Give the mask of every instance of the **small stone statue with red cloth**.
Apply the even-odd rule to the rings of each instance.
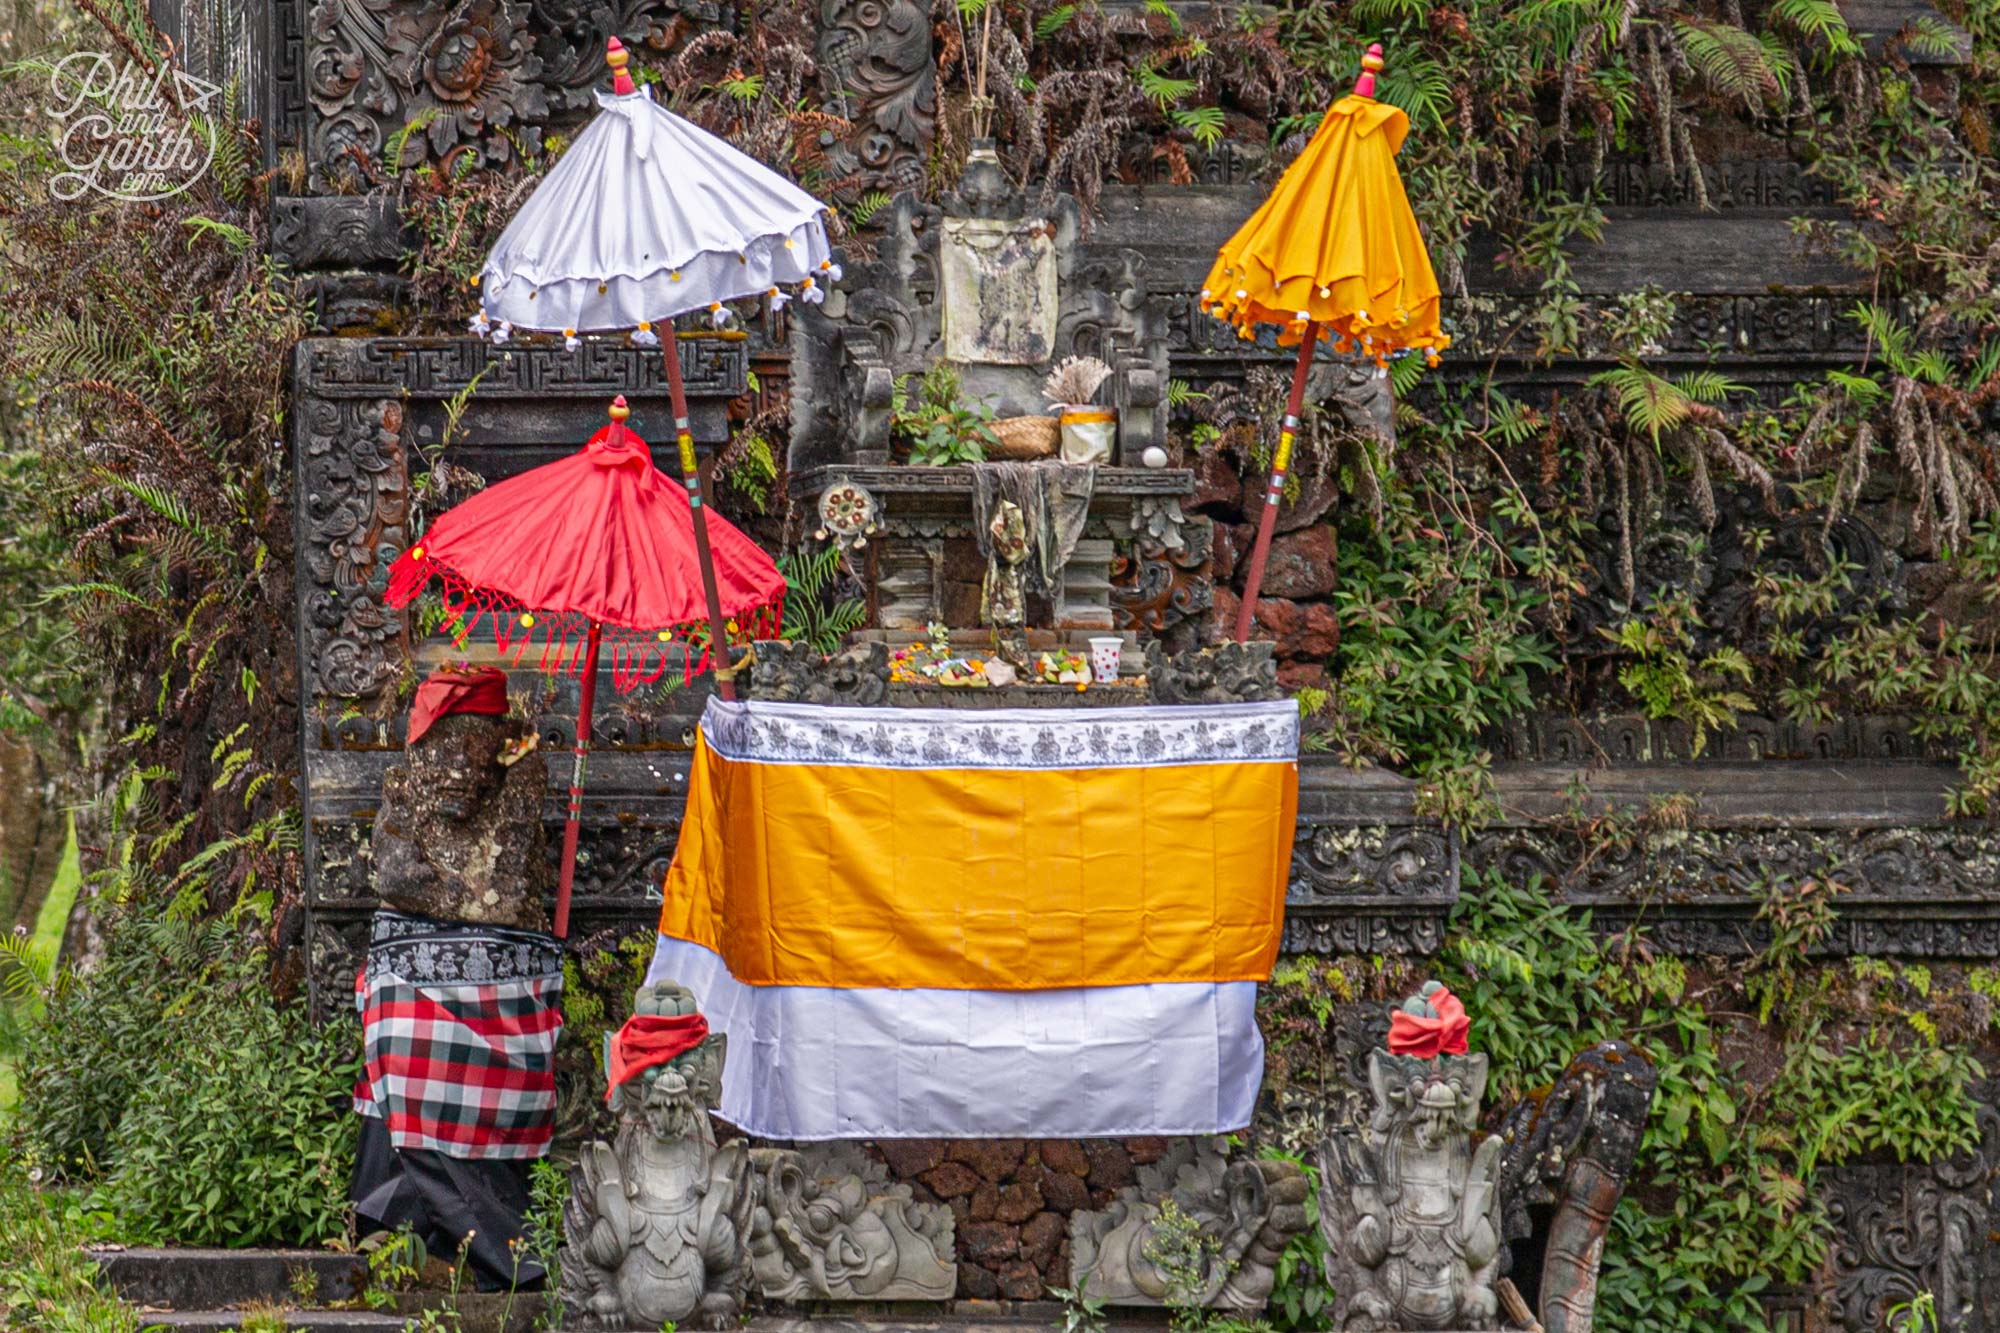
[[[496,669],[446,667],[422,682],[413,702],[404,765],[389,769],[372,836],[378,899],[366,967],[355,981],[367,1063],[355,1091],[355,1108],[364,1121],[352,1193],[362,1228],[410,1226],[435,1254],[465,1251],[474,1280],[483,1289],[538,1285],[547,1274],[523,1248],[529,1163],[549,1150],[556,1102],[554,1052],[561,1026],[562,948],[548,932],[544,896],[552,881],[543,820],[548,778],[528,722],[508,715],[506,676]]]
[[[543,899],[553,886],[542,814],[549,779],[528,721],[508,716],[506,677],[500,670],[444,667],[418,688],[409,720],[404,765],[388,769],[372,834],[376,896],[387,907],[433,918],[546,932],[549,927]]]

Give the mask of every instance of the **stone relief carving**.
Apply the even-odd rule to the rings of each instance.
[[[1545,1333],[1590,1333],[1600,1264],[1613,1213],[1627,1183],[1659,1078],[1650,1058],[1621,1041],[1607,1041],[1575,1056],[1545,1097],[1528,1099],[1512,1108],[1498,1134],[1504,1145],[1498,1170],[1505,1238],[1510,1244],[1536,1233],[1530,1208],[1554,1210],[1539,1247],[1543,1262],[1537,1275],[1515,1267],[1511,1278],[1537,1312]]]
[[[398,261],[403,251],[402,225],[395,199],[389,193],[331,197],[281,196],[273,200],[271,247],[274,258],[290,267],[341,267]]]
[[[385,392],[417,398],[447,399],[477,380],[481,399],[566,397],[607,398],[620,393],[637,398],[663,399],[667,391],[660,353],[612,340],[587,338],[574,353],[547,343],[500,346],[469,338],[426,338],[310,339],[301,343],[294,367],[300,393],[327,397],[375,396]],[[690,399],[739,397],[747,390],[747,362],[743,342],[688,335],[678,341],[684,383]]]
[[[1159,150],[1158,141],[1151,136],[1133,135],[1121,148],[1122,179],[1164,186],[1179,183],[1206,185],[1246,185],[1255,182],[1271,163],[1271,154],[1263,145],[1226,138],[1209,147],[1196,143],[1176,144],[1180,160]]]
[[[1850,828],[1693,829],[1659,833],[1625,844],[1586,850],[1576,837],[1545,828],[1510,828],[1491,831],[1474,838],[1465,855],[1476,865],[1501,867],[1510,878],[1541,875],[1572,900],[1595,905],[1618,900],[1755,904],[1769,883],[1829,878],[1843,886],[1839,907],[1881,901],[2000,902],[2000,833],[1977,826]]]
[[[898,377],[930,367],[943,353],[944,323],[940,252],[947,216],[1035,221],[1048,227],[1057,289],[1053,342],[1038,366],[973,365],[967,373],[966,390],[998,400],[1001,413],[1043,411],[1038,389],[1049,366],[1069,355],[1097,355],[1113,367],[1114,376],[1100,394],[1120,409],[1120,459],[1135,458],[1145,445],[1164,442],[1167,332],[1161,310],[1146,285],[1144,257],[1136,251],[1084,252],[1075,202],[1064,194],[1047,210],[1029,209],[1017,190],[988,163],[987,170],[972,172],[944,208],[922,204],[912,193],[899,194],[884,213],[873,259],[852,261],[839,300],[801,311],[796,347],[791,469],[798,474],[822,463],[883,463],[889,456],[890,395]]]
[[[302,33],[281,32],[281,95],[304,86],[296,111],[286,99],[279,125],[281,141],[305,148],[309,189],[319,193],[365,178],[355,154],[380,164],[383,150],[407,129],[402,164],[469,154],[482,164],[506,164],[519,148],[537,149],[550,116],[591,110],[593,90],[605,82],[605,39],[616,34],[631,48],[669,50],[689,31],[729,26],[735,11],[717,0],[311,0]],[[288,29],[290,4],[278,7]]]
[[[1949,760],[1953,751],[1938,738],[1918,735],[1918,719],[1903,714],[1840,718],[1812,726],[1754,714],[1739,715],[1735,728],[1711,735],[1699,761],[1693,758],[1685,724],[1627,714],[1581,717],[1538,715],[1517,720],[1492,737],[1496,759],[1588,765],[1666,760],[1715,764],[1775,759],[1848,760]]]
[[[762,1149],[752,1151],[757,1173],[758,1200],[749,1235],[749,1254],[758,1292],[771,1300],[947,1300],[955,1294],[957,1281],[953,1215],[948,1205],[916,1202],[909,1184],[892,1181],[885,1165],[864,1155],[851,1141],[808,1145],[796,1150]]]
[[[298,534],[298,580],[308,696],[363,698],[377,694],[396,674],[387,649],[402,633],[402,616],[381,604],[382,572],[405,545],[408,496],[402,442],[404,406],[391,397],[340,401],[306,398],[298,402],[294,438],[299,475]]]
[[[741,1141],[718,1147],[708,1112],[718,1103],[726,1038],[717,1033],[669,1063],[644,1070],[611,1092],[619,1127],[614,1141],[588,1143],[573,1174],[571,1195],[564,1212],[565,1245],[561,1253],[561,1293],[566,1311],[586,1328],[621,1329],[679,1323],[697,1315],[708,1327],[727,1328],[738,1318],[751,1276],[745,1247],[756,1199],[747,1147]],[[694,997],[674,982],[661,982],[640,992],[634,1013],[668,1016],[695,1013]]]
[[[735,10],[714,0],[529,0],[531,25],[536,34],[535,51],[541,62],[541,82],[546,86],[552,111],[594,111],[594,91],[609,81],[604,59],[607,37],[616,36],[631,50],[668,51],[688,32],[733,27]]]
[[[373,271],[344,270],[336,272],[301,272],[291,288],[293,300],[306,318],[308,328],[315,333],[361,333],[382,327],[385,322],[400,319],[410,306],[411,282],[403,275]]]
[[[1423,956],[1434,953],[1444,944],[1444,911],[1400,913],[1376,911],[1355,912],[1350,909],[1288,908],[1282,939],[1282,952],[1327,954],[1376,953]]]
[[[1494,1328],[1498,1303],[1493,1287],[1501,1249],[1500,1206],[1496,1175],[1502,1141],[1489,1136],[1475,1148],[1470,1144],[1487,1078],[1487,1056],[1442,1054],[1429,1059],[1377,1049],[1369,1057],[1374,1112],[1365,1127],[1336,1127],[1322,1146],[1319,1226],[1327,1246],[1326,1273],[1335,1291],[1334,1328],[1358,1333],[1386,1330],[1478,1330]]]
[[[512,0],[315,0],[307,21],[307,93],[318,115],[311,125],[307,155],[309,183],[315,192],[364,178],[354,154],[379,163],[384,147],[407,128],[401,165],[411,164],[427,154],[468,153],[481,163],[506,163],[516,155],[512,135],[537,148],[549,104],[525,4]]]
[[[1293,1236],[1305,1230],[1308,1186],[1303,1172],[1292,1162],[1229,1157],[1220,1139],[1174,1139],[1161,1161],[1138,1168],[1136,1184],[1121,1189],[1108,1209],[1073,1212],[1070,1226],[1073,1283],[1092,1298],[1114,1305],[1190,1305],[1208,1309],[1260,1311],[1274,1284],[1277,1259]],[[1183,1281],[1192,1283],[1192,1289],[1175,1289]],[[1169,1205],[1179,1216],[1165,1216]]]
[[[1193,638],[1195,629],[1213,606],[1214,590],[1209,574],[1214,529],[1209,519],[1186,519],[1177,497],[1140,497],[1134,504],[1131,542],[1125,554],[1114,556],[1111,566],[1114,629],[1143,629],[1156,636],[1169,636],[1169,642]],[[1189,628],[1185,635],[1172,634],[1183,625]],[[1194,644],[1180,645],[1184,651]]]
[[[1594,172],[1581,164],[1534,168],[1528,178],[1539,186],[1594,193],[1606,204],[1620,207],[1673,208],[1702,206],[1694,185],[1694,172],[1699,171],[1707,207],[1719,210],[1733,208],[1766,208],[1789,209],[1838,206],[1839,197],[1831,182],[1809,173],[1803,165],[1786,160],[1724,158],[1711,163],[1670,167],[1655,163],[1631,161],[1607,163]]]
[[[882,703],[888,692],[889,670],[887,646],[879,641],[860,644],[828,657],[808,644],[758,640],[751,672],[751,697],[776,701],[863,706]]]
[[[1831,1291],[1824,1304],[1828,1326],[1858,1333],[1888,1327],[1888,1310],[1926,1291],[1934,1295],[1941,1333],[1991,1333],[2000,1327],[2000,1257],[1990,1239],[2000,1221],[1996,1197],[2000,1171],[2000,1082],[1989,1080],[1973,1087],[1983,1137],[1979,1149],[1930,1163],[1849,1164],[1826,1169],[1821,1174],[1836,1239],[1829,1264]]]
[[[1448,904],[1458,897],[1458,860],[1453,839],[1444,830],[1423,825],[1321,825],[1302,829],[1294,844],[1288,903],[1336,902],[1381,897],[1398,903],[1419,900]]]
[[[1190,650],[1168,657],[1155,641],[1147,645],[1147,677],[1155,702],[1177,704],[1270,700],[1284,697],[1277,684],[1273,645],[1266,640]]]
[[[818,54],[826,109],[854,126],[844,144],[831,154],[835,175],[860,177],[862,188],[895,192],[920,186],[936,129],[936,67],[929,7],[914,0],[821,0]]]

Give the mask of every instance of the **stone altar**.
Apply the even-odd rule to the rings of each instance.
[[[1949,962],[2000,957],[1999,835],[1947,817],[1941,795],[1957,774],[1902,718],[1846,717],[1810,726],[1753,717],[1693,763],[1673,722],[1551,713],[1491,742],[1505,822],[1466,838],[1416,815],[1410,784],[1387,772],[1345,769],[1334,754],[1303,755],[1299,845],[1287,909],[1287,951],[1423,954],[1437,947],[1465,870],[1544,875],[1601,930],[1621,930],[1644,913],[1661,952],[1746,957],[1768,941],[1751,886],[1776,874],[1835,874],[1852,888],[1820,953]],[[404,488],[437,438],[443,403],[488,365],[483,351],[414,349],[406,338],[365,336],[306,345],[289,414],[297,496],[307,945],[321,1011],[342,1009],[373,898],[368,833],[381,775],[399,744],[378,705],[408,644],[400,617],[382,614],[369,589],[372,553],[405,544]],[[426,50],[457,9],[421,0],[346,15],[322,0],[154,0],[153,13],[198,73],[242,89],[264,132],[266,169],[295,154],[308,174],[274,201],[272,248],[321,324],[371,335],[457,312],[397,309],[405,239],[393,190],[337,195],[320,187],[351,145],[372,159],[428,97],[388,65],[428,74]],[[1746,139],[1733,156],[1675,168],[1628,160],[1557,165],[1571,193],[1594,189],[1615,217],[1602,242],[1576,247],[1574,275],[1589,304],[1650,281],[1682,297],[1664,358],[1677,371],[1706,364],[1722,346],[1726,373],[1770,396],[1803,374],[1859,357],[1851,278],[1832,258],[1795,251],[1787,220],[1837,212],[1834,186],[1770,147]],[[1825,1198],[1840,1231],[1826,1320],[1853,1333],[1878,1328],[1886,1305],[1934,1289],[1947,1330],[1992,1329],[2000,1273],[1966,1245],[1994,1228],[1999,1131],[1974,1162],[1846,1165],[1829,1172]],[[1197,286],[1216,242],[1261,199],[1265,126],[1204,151],[1188,145],[1194,184],[1169,183],[1166,160],[1136,153],[1101,197],[1104,216],[1077,247],[1077,262],[1116,273],[1132,255],[1145,303],[1118,316],[1164,332],[1174,375],[1207,392],[1281,357],[1192,315]],[[891,192],[920,184],[939,135],[936,35],[923,5],[829,0],[816,8],[817,102],[847,121],[830,149],[834,172]],[[648,900],[673,846],[686,753],[678,748],[699,692],[657,708],[621,707],[598,726],[577,910],[590,929],[647,929],[658,912]],[[479,36],[493,54],[495,94],[555,133],[588,97],[609,32],[656,51],[735,17],[707,0],[511,5]],[[491,364],[451,458],[480,472],[573,433],[614,392],[659,394],[655,359],[590,344],[580,357],[531,346]],[[1515,276],[1486,262],[1489,246],[1466,265],[1464,367],[1528,398],[1587,379],[1589,349],[1545,365],[1504,340],[1532,303]],[[1690,835],[1584,863],[1560,819],[1573,781],[1588,781],[1594,810],[1687,792],[1700,810]],[[767,398],[780,395],[801,331],[775,321],[747,348]],[[740,344],[732,387],[709,358],[695,426],[704,446],[717,441],[723,403],[743,392]],[[1842,8],[1871,45],[1928,7],[1891,2]],[[447,113],[411,139],[433,153],[459,149],[464,123]],[[1189,571],[1145,560],[1164,597],[1190,586]],[[1907,580],[1870,559],[1857,587],[1897,589]],[[566,679],[540,715],[553,728],[574,704]],[[898,313],[884,306],[871,333],[891,332]],[[389,33],[377,10],[412,16]],[[910,282],[920,295],[935,276],[918,267]],[[387,35],[357,44],[360,23]]]

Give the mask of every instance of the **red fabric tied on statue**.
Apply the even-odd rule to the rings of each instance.
[[[1463,1005],[1448,989],[1441,988],[1424,998],[1438,1016],[1434,1017],[1411,1014],[1400,1010],[1392,1013],[1387,1049],[1393,1054],[1431,1059],[1443,1054],[1465,1054],[1469,1048],[1469,1020]]]
[[[646,1069],[665,1064],[700,1045],[710,1033],[706,1018],[699,1014],[673,1016],[653,1015],[632,1015],[612,1038],[609,1049],[607,1077],[609,1088],[614,1089]]]
[[[414,744],[442,717],[457,713],[504,717],[508,710],[507,679],[503,671],[490,667],[476,668],[444,667],[435,672],[418,687],[411,711],[406,744]]]

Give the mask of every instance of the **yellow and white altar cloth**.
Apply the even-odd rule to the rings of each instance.
[[[774,1138],[1061,1136],[1218,1133],[1248,1124],[1263,1069],[1254,995],[1278,953],[1296,810],[1298,712],[1291,702],[1051,711],[873,709],[711,701],[701,723],[677,855],[665,883],[659,942],[649,978],[688,985],[714,1030],[730,1035],[720,1114],[750,1132]]]

